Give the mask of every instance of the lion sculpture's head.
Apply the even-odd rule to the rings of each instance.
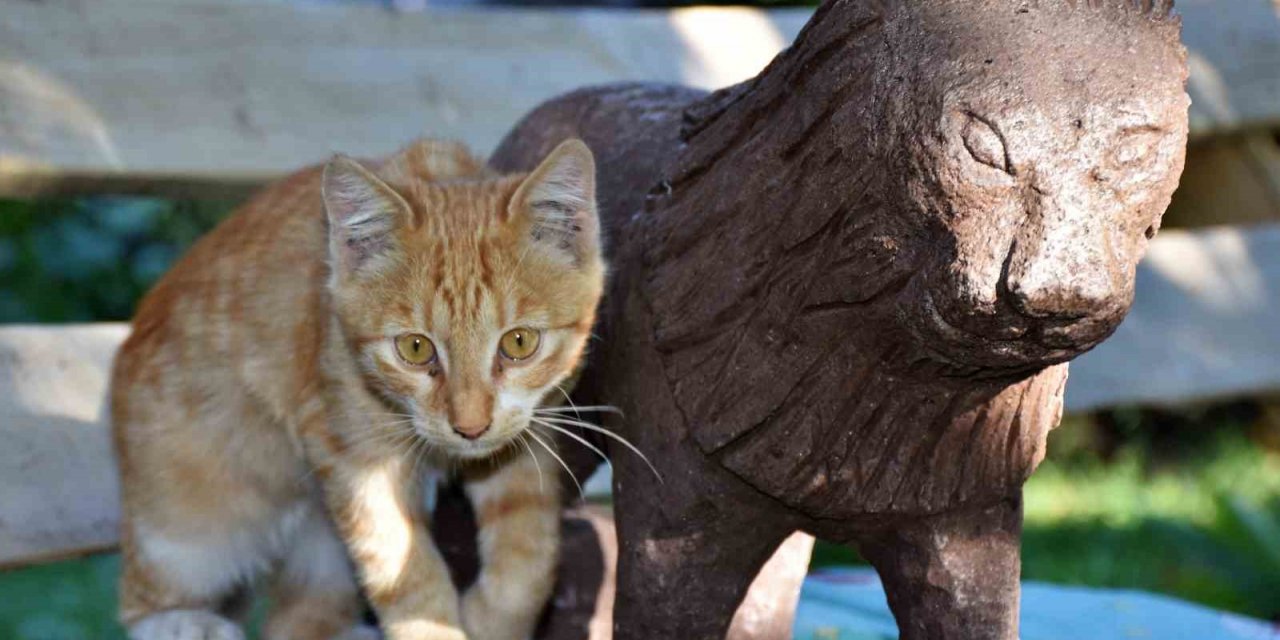
[[[946,247],[923,264],[906,312],[912,327],[940,357],[962,364],[994,368],[1035,366],[1067,360],[1096,345],[1117,327],[1132,301],[1136,265],[1158,228],[1182,170],[1188,127],[1184,51],[1179,41],[1179,24],[1168,3],[1136,0],[1045,0],[1038,2],[984,1],[954,12],[957,3],[919,3],[925,19],[891,21],[887,26],[885,59],[894,71],[882,75],[884,103],[891,134],[881,140],[895,160],[897,199],[923,228],[921,238]]]

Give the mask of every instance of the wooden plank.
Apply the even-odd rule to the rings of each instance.
[[[105,404],[111,357],[127,333],[127,326],[118,324],[66,326],[0,326],[0,443],[0,533],[0,567],[49,559],[108,548],[117,542],[119,499]]]
[[[433,10],[401,14],[370,6],[215,0],[58,0],[54,1],[0,0],[0,195],[23,196],[101,191],[202,196],[228,182],[234,194],[338,150],[358,155],[383,155],[416,135],[430,134],[461,139],[487,153],[523,113],[547,98],[586,84],[635,80],[678,82],[709,89],[731,84],[753,75],[796,35],[811,13],[806,9],[697,8],[669,10]],[[1271,0],[1180,0],[1191,57],[1192,126],[1195,137],[1280,125],[1280,10]]]
[[[655,11],[436,10],[424,13],[395,13],[378,7],[221,1],[110,0],[32,3],[25,0],[0,0],[0,176],[0,193],[26,196],[84,190],[84,180],[98,180],[91,188],[185,194],[190,184],[231,177],[261,181],[342,151],[356,155],[380,156],[423,134],[460,139],[486,154],[522,115],[547,98],[586,84],[645,80],[679,82],[712,89],[751,77],[793,38],[809,15],[808,10],[694,9]],[[156,185],[135,179],[156,175],[169,178]],[[118,176],[135,176],[131,182],[110,182]],[[47,177],[67,173],[63,181]]]
[[[1193,139],[1260,129],[1280,129],[1280,0],[1176,0],[1177,11],[1183,16],[1183,39],[1188,48],[1190,69],[1189,92],[1193,101],[1191,112],[1191,134]]]
[[[1066,399],[1068,411],[1083,411],[1124,404],[1170,405],[1280,389],[1280,225],[1270,224],[1247,228],[1219,228],[1190,231],[1164,231],[1156,238],[1138,272],[1136,298],[1131,313],[1110,340],[1071,363]]]

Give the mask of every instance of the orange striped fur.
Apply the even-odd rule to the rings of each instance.
[[[390,640],[516,640],[528,637],[551,590],[558,546],[558,486],[552,453],[536,443],[530,425],[534,408],[553,404],[581,358],[603,287],[593,159],[577,140],[562,143],[531,175],[494,175],[459,145],[421,140],[383,162],[362,164],[343,157],[293,175],[266,189],[194,246],[143,300],[113,371],[112,410],[124,499],[120,617],[135,640],[239,640],[245,636],[223,605],[261,574],[270,574],[274,609],[263,632],[270,640],[327,640],[377,637],[358,625],[361,586]],[[459,596],[423,522],[424,474],[461,482],[478,515],[483,568],[476,584]]]

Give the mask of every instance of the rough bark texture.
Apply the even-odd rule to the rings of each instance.
[[[514,129],[490,161],[499,170],[528,169],[564,137],[582,137],[597,154],[601,206],[614,274],[580,398],[621,407],[627,417],[604,422],[652,458],[664,481],[623,448],[613,447],[619,550],[615,638],[702,640],[722,638],[755,573],[794,529],[859,545],[880,570],[905,638],[1016,638],[1021,486],[1043,456],[1045,438],[1060,416],[1067,361],[1111,335],[1132,302],[1134,270],[1181,174],[1187,127],[1184,53],[1167,3],[1120,0],[839,0],[823,5],[795,43],[754,80],[708,95],[676,87],[633,85],[585,89],[543,104]]]
[[[1009,499],[983,509],[964,510],[906,521],[900,525],[859,538],[861,552],[875,566],[885,586],[890,607],[899,623],[901,640],[930,640],[936,638],[1004,639],[1017,628],[1019,593],[1019,550],[1022,512],[1019,499]]]

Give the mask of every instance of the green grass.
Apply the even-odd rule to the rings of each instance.
[[[1023,566],[1025,578],[1071,584],[1142,589],[1167,593],[1215,607],[1269,619],[1280,616],[1280,555],[1273,549],[1280,539],[1267,540],[1266,525],[1280,520],[1280,459],[1238,438],[1224,438],[1198,460],[1177,467],[1148,472],[1138,453],[1127,452],[1110,464],[1067,465],[1048,463],[1026,485]]]
[[[52,563],[0,573],[0,638],[7,640],[127,640],[123,628],[115,622],[116,610],[116,583],[119,577],[120,559],[119,554],[102,554],[79,559]],[[265,603],[257,601],[247,613],[249,640],[254,640],[266,613]]]
[[[1047,460],[1025,486],[1025,515],[1023,545],[1023,578],[1054,583],[1153,591],[1265,619],[1280,618],[1280,457],[1260,449],[1229,429],[1194,457],[1174,465],[1155,466],[1141,447],[1126,448],[1112,462]],[[851,549],[820,543],[815,553],[814,566],[862,563]]]
[[[114,624],[115,606],[115,585],[119,569],[119,558],[115,555],[104,555],[79,560],[60,562],[0,573],[0,638],[16,640],[112,640],[125,638],[123,632]]]

